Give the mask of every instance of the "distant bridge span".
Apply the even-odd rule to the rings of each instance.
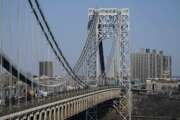
[[[16,65],[12,63],[10,59],[1,51],[0,52],[0,56],[1,60],[0,58],[0,64],[3,68],[14,76],[15,77],[20,79],[18,80],[20,80],[28,84],[28,85],[32,85],[33,84],[35,86],[38,84],[36,83],[29,78],[22,72],[17,69]]]

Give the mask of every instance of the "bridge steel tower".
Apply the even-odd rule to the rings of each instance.
[[[95,47],[91,48],[92,49],[96,49],[93,51],[96,51],[95,56],[96,59],[94,63],[93,63],[95,67],[94,68],[96,72],[96,76],[97,84],[99,85],[103,85],[107,84],[107,81],[104,76],[105,76],[105,67],[103,51],[103,41],[107,39],[114,40],[115,44],[113,44],[114,50],[113,56],[111,55],[113,57],[111,62],[110,64],[115,67],[113,68],[113,78],[117,80],[117,85],[119,85],[124,91],[122,95],[119,104],[120,102],[120,108],[115,105],[114,106],[116,110],[118,110],[122,120],[130,120],[131,118],[131,86],[129,77],[130,75],[130,70],[129,66],[130,60],[130,56],[129,51],[130,53],[128,34],[129,36],[129,10],[126,8],[121,9],[113,8],[100,8],[98,9],[90,8],[88,13],[89,19],[89,23],[90,25],[94,15],[95,12],[98,16],[96,21],[95,34],[95,39],[93,39],[95,43]],[[90,58],[88,59],[92,59],[92,57]]]

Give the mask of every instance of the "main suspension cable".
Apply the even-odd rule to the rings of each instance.
[[[84,87],[88,87],[88,85],[77,76],[74,72],[64,56],[56,41],[54,36],[51,31],[49,26],[45,18],[43,13],[37,0],[35,0],[36,5],[39,12],[41,16],[43,21],[45,24],[49,34],[50,34],[51,38],[52,38],[53,42],[53,43],[52,43],[46,32],[44,27],[36,11],[36,10],[33,5],[31,1],[32,0],[28,0],[31,8],[36,19],[38,23],[39,24],[42,31],[45,36],[45,37],[49,44],[56,57],[57,57],[59,61],[67,72],[72,78],[74,80],[80,84],[80,85]],[[55,45],[56,49],[55,49],[53,45],[54,42],[54,45]],[[57,49],[58,51],[58,52],[55,50]],[[60,57],[59,55],[60,53]]]

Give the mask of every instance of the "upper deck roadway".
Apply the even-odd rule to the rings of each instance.
[[[17,105],[11,106],[11,108],[5,106],[1,108],[0,115],[0,120],[14,119],[17,120],[42,120],[46,119],[53,120],[63,120],[68,118],[81,112],[98,104],[106,101],[112,99],[119,98],[120,96],[120,88],[116,87],[97,87],[99,88],[74,90],[56,94],[45,98],[39,98],[41,99],[35,98],[30,101],[27,101],[27,103],[20,103]]]

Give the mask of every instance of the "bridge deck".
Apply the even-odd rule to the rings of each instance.
[[[52,96],[42,97],[41,98],[39,97],[33,98],[33,99],[26,102],[24,102],[10,106],[0,106],[0,116],[4,116],[9,114],[21,111],[32,108],[40,106],[51,103],[62,100],[64,100],[77,96],[83,95],[88,93],[97,92],[95,91],[105,90],[111,88],[118,88],[116,87],[98,87],[100,88],[86,89],[80,89],[76,90],[66,91],[59,93],[51,95]]]

